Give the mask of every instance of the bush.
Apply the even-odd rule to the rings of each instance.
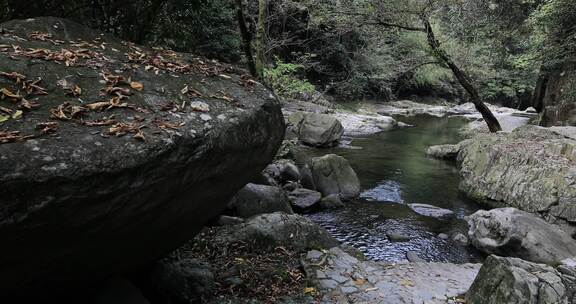
[[[272,68],[266,68],[264,72],[265,80],[279,96],[286,97],[291,97],[300,93],[305,93],[312,94],[315,90],[315,86],[305,80],[299,79],[299,72],[303,71],[304,67],[303,65],[290,63],[285,63],[280,60],[277,60],[275,66]]]

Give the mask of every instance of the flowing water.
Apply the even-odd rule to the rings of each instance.
[[[347,158],[360,178],[363,192],[357,201],[349,202],[347,207],[339,210],[322,212],[308,215],[309,218],[323,226],[342,242],[357,248],[373,260],[394,262],[406,260],[406,252],[413,251],[427,261],[462,263],[476,260],[478,256],[463,246],[449,239],[445,240],[439,237],[439,233],[453,234],[459,232],[466,234],[466,227],[463,218],[479,209],[477,205],[458,191],[459,176],[454,164],[425,157],[427,147],[438,144],[455,143],[461,139],[457,130],[464,125],[465,120],[458,118],[418,116],[401,120],[416,126],[352,139],[349,146],[311,153],[334,153]],[[455,218],[444,220],[417,215],[406,205],[410,203],[424,203],[452,210],[457,214]],[[395,231],[410,235],[411,239],[405,242],[391,242],[386,235],[386,231]]]

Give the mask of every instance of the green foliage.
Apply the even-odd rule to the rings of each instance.
[[[275,66],[272,68],[266,68],[264,71],[264,77],[266,81],[279,96],[287,97],[291,97],[296,94],[303,93],[311,94],[315,91],[315,87],[307,81],[300,78],[299,74],[305,67],[299,64],[285,63],[280,60],[277,60]]]

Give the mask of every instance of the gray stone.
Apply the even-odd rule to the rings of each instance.
[[[468,239],[465,235],[461,233],[458,233],[452,237],[453,241],[454,241],[464,246],[468,245],[469,244],[469,240]]]
[[[41,60],[18,56],[20,60],[12,60],[7,52],[0,53],[0,71],[23,73],[28,81],[40,78],[49,95],[33,96],[41,107],[24,114],[22,120],[11,120],[2,124],[2,130],[19,131],[21,135],[33,135],[34,141],[25,140],[0,145],[0,237],[2,244],[0,255],[0,284],[3,293],[33,294],[32,285],[54,291],[60,288],[70,290],[95,280],[136,268],[166,254],[192,237],[209,221],[219,215],[233,195],[272,160],[283,138],[285,127],[278,100],[262,85],[257,84],[249,91],[240,82],[240,72],[234,74],[232,67],[215,61],[205,61],[206,68],[229,71],[230,79],[207,77],[192,66],[198,62],[198,56],[177,52],[170,56],[174,71],[162,68],[157,72],[145,71],[143,63],[135,69],[125,54],[134,50],[119,39],[68,20],[46,17],[26,20],[12,20],[0,25],[6,31],[22,37],[36,31],[49,33],[53,39],[64,41],[59,45],[36,39],[19,40],[16,44],[23,49],[41,49],[60,54],[61,50],[78,50],[71,45],[81,41],[91,42],[98,38],[107,48],[89,48],[93,58],[80,58],[69,66],[58,60]],[[109,101],[113,96],[99,96],[106,85],[101,83],[103,70],[97,66],[105,66],[105,70],[143,84],[142,91],[131,90],[133,94],[122,101],[132,108],[113,108],[103,111],[84,111],[82,119],[87,123],[113,116],[118,123],[134,124],[134,129],[123,135],[110,130],[112,126],[92,126],[78,123],[77,119],[61,120],[54,136],[41,135],[35,128],[38,123],[52,121],[50,110],[59,108],[65,100],[76,108],[95,101]],[[210,130],[204,129],[204,121],[187,105],[181,112],[164,110],[174,102],[189,101],[180,91],[187,85],[203,91],[203,96],[193,99],[210,105],[209,115],[216,117],[223,113],[236,122],[212,120]],[[82,102],[75,98],[64,98],[65,91],[57,85],[63,77],[82,88]],[[142,50],[143,60],[149,60],[158,52],[148,47],[132,45]],[[235,99],[233,103],[222,102],[209,97],[217,92]],[[0,44],[14,44],[16,39],[12,35],[0,35]],[[18,84],[4,78],[1,85],[16,91]],[[130,89],[129,85],[118,83],[124,89]],[[164,125],[173,125],[178,130],[172,130]]]
[[[537,263],[556,264],[565,259],[576,256],[576,243],[570,236],[556,227],[529,213],[513,208],[501,208],[488,211],[479,211],[468,217],[469,233],[471,244],[483,252],[505,256],[513,256]]]
[[[341,199],[339,195],[335,194],[332,194],[322,198],[319,204],[320,208],[325,209],[336,209],[345,207],[345,206]]]
[[[336,146],[344,132],[344,129],[341,123],[335,117],[326,114],[306,113],[303,118],[299,122],[298,133],[300,141],[305,144],[316,147],[329,147]],[[298,122],[299,119],[294,118],[289,121]],[[295,115],[301,115],[300,113]]]
[[[188,303],[196,301],[208,295],[210,295],[215,287],[215,278],[209,265],[200,261],[188,258],[183,259],[175,262],[160,262],[156,267],[151,275],[157,287],[158,292],[176,303]]]
[[[222,226],[231,226],[240,224],[244,222],[244,219],[230,216],[223,215],[218,218],[217,225]]]
[[[440,233],[439,235],[438,233],[438,237],[441,239],[446,240],[449,238],[449,235],[444,233]]]
[[[391,231],[386,231],[386,234],[389,240],[393,242],[405,242],[411,240],[412,237],[409,235],[400,231],[389,230]]]
[[[416,204],[408,204],[409,207],[415,212],[421,215],[430,217],[439,218],[443,218],[450,217],[454,215],[454,212],[450,210],[426,204],[418,204],[414,203]]]
[[[322,194],[316,191],[300,188],[301,189],[296,189],[288,194],[289,199],[290,199],[292,206],[296,209],[300,211],[305,211],[309,210],[315,206],[321,200]]]
[[[449,160],[456,160],[459,152],[460,150],[460,145],[456,144],[458,145],[443,145],[433,146],[429,147],[426,151],[426,155],[433,158]]]
[[[242,218],[248,218],[256,215],[281,211],[289,214],[293,213],[288,196],[278,187],[252,184],[248,184],[239,191],[229,203],[229,207],[234,210],[236,215]]]
[[[338,242],[325,230],[308,219],[299,215],[276,212],[276,213],[259,215],[249,219],[246,223],[239,226],[235,226],[226,237],[230,240],[237,241],[242,241],[258,247],[267,248],[274,248],[280,246],[284,246],[301,250],[301,249],[324,248],[328,249],[338,245]]]
[[[533,213],[546,214],[549,221],[554,222],[561,221],[576,222],[576,168],[573,163],[576,158],[576,140],[570,135],[576,131],[576,127],[554,128],[545,128],[528,125],[517,129],[510,133],[486,134],[481,134],[468,141],[463,145],[458,157],[462,179],[460,188],[474,199],[498,207],[509,206]]]
[[[406,252],[406,257],[408,260],[409,261],[413,263],[419,263],[426,262],[424,259],[419,256],[418,252],[413,251],[410,251]]]
[[[331,248],[320,263],[317,258],[312,260],[304,257],[302,264],[307,274],[312,274],[308,278],[311,283],[323,289],[325,295],[323,303],[362,303],[366,304],[379,303],[418,303],[445,304],[447,295],[455,296],[465,294],[474,280],[481,266],[477,264],[465,264],[461,265],[446,263],[397,263],[393,264],[355,259],[339,247]],[[319,280],[313,274],[320,269],[325,276]],[[348,277],[352,279],[343,280]]]
[[[332,154],[321,157],[312,158],[309,162],[309,166],[311,174],[316,190],[322,193],[323,196],[327,196],[333,194],[338,194],[344,200],[356,198],[360,193],[360,183],[356,174],[346,159],[340,156]]]
[[[567,282],[558,271],[553,268],[546,265],[533,263],[514,258],[505,258],[494,256],[490,256],[485,262],[466,296],[466,303],[473,304],[566,304],[573,303],[574,295],[574,286],[567,286]]]

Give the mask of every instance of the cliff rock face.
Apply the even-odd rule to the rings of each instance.
[[[576,64],[572,63],[567,63],[557,70],[543,75],[538,80],[532,99],[532,104],[541,114],[540,125],[548,127],[551,126],[576,126]]]
[[[463,178],[460,188],[474,198],[497,207],[504,206],[509,206],[541,215],[552,222],[561,221],[576,222],[576,127],[561,127],[545,128],[527,125],[510,133],[482,134],[460,144],[461,148],[457,158],[460,164],[460,172]]]
[[[261,85],[238,74],[234,68],[185,54],[133,45],[65,20],[50,18],[39,18],[0,24],[0,166],[0,284],[4,295],[21,289],[62,287],[66,283],[79,283],[86,279],[96,279],[150,262],[177,247],[195,235],[206,221],[219,214],[233,195],[271,161],[284,136],[284,122],[277,100]]]

